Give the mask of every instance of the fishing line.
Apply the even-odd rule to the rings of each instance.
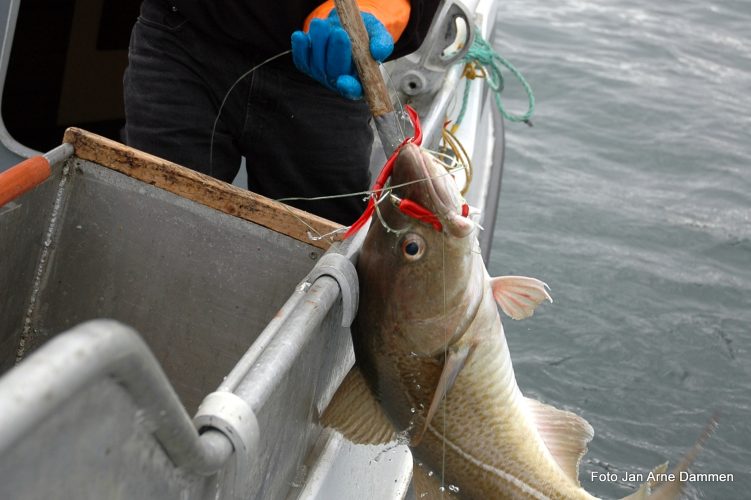
[[[447,175],[451,175],[455,172],[463,170],[463,167],[455,167],[454,169],[448,170],[444,173],[430,177],[406,182],[392,186],[388,186],[378,189],[355,192],[341,194],[320,196],[316,197],[288,197],[275,199],[274,201],[280,202],[293,201],[316,201],[349,197],[354,196],[369,196],[392,190],[398,188],[408,186],[414,184],[436,179],[443,177]]]
[[[432,158],[446,169],[446,173],[424,179],[416,180],[393,186],[389,184],[380,189],[313,197],[288,197],[275,199],[279,202],[298,201],[317,201],[344,198],[354,196],[363,196],[370,197],[382,194],[385,190],[389,192],[395,188],[407,186],[414,183],[435,179],[444,175],[449,175],[465,169],[465,167],[455,167],[457,160],[442,152],[424,149],[431,154]],[[210,139],[209,162],[209,175],[213,175],[213,150],[217,127],[224,108],[232,92],[241,81],[263,66],[285,55],[290,54],[292,50],[287,50],[268,58],[254,66],[236,79],[225,94],[218,109],[216,118],[213,123]],[[308,238],[312,241],[318,241],[329,238],[333,243],[333,236],[342,232],[347,228],[339,228],[324,234],[321,233],[295,213],[291,208],[283,204],[282,206],[296,219],[308,229]],[[404,107],[395,88],[391,75],[385,67],[381,65],[394,92],[400,115],[404,115]],[[376,206],[378,218],[385,229],[396,234],[400,234],[405,230],[396,230],[387,225],[381,214],[378,205],[387,197],[381,196],[377,201]],[[401,119],[397,119],[397,125],[403,137],[407,137]],[[450,165],[444,158],[451,161]]]
[[[254,66],[237,78],[226,92],[219,106],[216,117],[213,123],[210,137],[209,160],[209,175],[213,175],[213,150],[217,127],[224,108],[231,93],[240,82],[259,68],[285,55],[290,54],[292,50],[286,50],[268,58],[260,63]],[[384,191],[439,177],[431,177],[431,178],[408,182],[395,186],[387,185],[383,188],[378,190],[370,190],[351,193],[313,197],[288,197],[275,199],[279,202],[294,201],[315,201],[342,198],[361,195],[373,196]],[[341,228],[325,234],[320,233],[296,214],[288,207],[283,205],[291,215],[308,228],[308,236],[313,242],[325,239],[342,232]],[[380,64],[395,95],[400,115],[402,118],[405,112],[390,73],[384,65]],[[447,170],[446,174],[440,175],[452,174],[455,170],[460,172],[461,168],[451,167],[438,156],[449,157],[444,153],[425,149],[433,155],[433,158]],[[401,119],[397,119],[397,125],[403,138],[407,136]],[[379,218],[387,229],[399,233],[387,226],[379,213]],[[455,158],[452,164],[456,163]]]
[[[330,239],[333,243],[333,236],[346,232],[347,227],[341,227],[339,228],[324,234],[319,233],[313,228],[309,225],[306,224],[310,229],[307,234],[308,238],[312,241],[320,241],[326,239]],[[317,234],[312,234],[315,232]]]
[[[447,314],[446,285],[445,240],[445,233],[441,233],[442,251],[442,274],[443,296],[443,308],[444,318]],[[446,453],[446,440],[442,438],[441,489],[441,497],[444,498],[445,486],[445,475]],[[443,400],[443,436],[446,436],[447,420],[447,388],[444,387]],[[445,326],[444,333],[444,364],[448,357],[448,321],[444,321]]]
[[[213,148],[217,125],[219,121],[224,107],[231,93],[240,82],[255,71],[265,65],[285,55],[289,54],[293,51],[289,49],[268,58],[262,62],[254,66],[237,78],[227,91],[224,96],[218,110],[217,115],[213,123],[210,141],[209,170],[211,176],[213,173]],[[400,115],[404,115],[404,107],[396,92],[396,100],[400,111]],[[401,133],[402,137],[406,137],[406,133],[400,120],[397,120],[397,125]],[[384,71],[393,89],[395,89],[391,76],[387,69],[384,66]],[[383,67],[384,64],[379,65]]]
[[[402,139],[406,138],[407,136],[403,126],[402,120],[405,114],[404,107],[390,73],[384,64],[380,63],[379,62],[379,66],[383,69],[390,88],[394,92],[396,103],[398,106],[399,112],[398,116],[396,120],[396,124],[400,131]]]
[[[317,201],[363,195],[372,196],[393,190],[393,189],[427,181],[453,174],[452,172],[462,170],[458,167],[435,176],[430,177],[407,182],[392,186],[386,186],[380,189],[333,195],[313,197],[288,197],[275,199],[276,202],[280,202],[282,207],[286,210],[296,219],[302,224],[308,228],[308,237],[313,241],[319,241],[328,238],[346,230],[346,227],[337,229],[326,234],[322,234],[295,213],[292,208],[284,203],[288,201]],[[391,228],[387,226],[379,214],[379,219],[387,230],[399,234],[399,231]],[[380,196],[376,202],[376,206],[386,199],[386,196]]]
[[[213,123],[210,141],[209,171],[209,175],[213,175],[213,147],[216,130],[221,114],[230,94],[239,83],[245,78],[264,65],[292,52],[291,49],[275,55],[267,59],[253,67],[244,73],[233,83],[225,94],[218,110],[217,115]]]

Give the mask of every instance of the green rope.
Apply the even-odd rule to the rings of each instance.
[[[463,59],[463,64],[474,63],[483,68],[487,76],[488,85],[494,95],[496,105],[504,118],[512,122],[523,122],[532,127],[530,120],[535,108],[535,100],[532,89],[521,73],[507,60],[498,54],[488,42],[481,37],[479,28],[475,27],[474,42]],[[504,80],[501,71],[501,67],[506,67],[522,85],[528,97],[528,108],[525,114],[519,115],[507,112],[501,98],[501,93],[504,88]],[[463,119],[467,109],[469,93],[473,79],[467,79],[466,81],[461,109],[455,122],[458,126]]]

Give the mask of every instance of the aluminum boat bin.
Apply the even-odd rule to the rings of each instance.
[[[52,164],[51,175],[38,186],[0,207],[0,432],[0,499],[42,499],[355,498],[403,498],[409,483],[412,462],[405,448],[388,450],[353,446],[317,425],[317,418],[353,362],[348,326],[357,304],[357,279],[346,246],[324,255],[325,240],[315,241],[307,237],[311,228],[324,234],[336,225],[301,211],[285,209],[278,203],[80,130],[68,130],[65,145],[47,155]]]
[[[373,500],[410,498],[412,459],[406,446],[356,446],[318,424],[318,418],[354,361],[349,326],[357,307],[358,285],[353,263],[365,230],[343,245],[309,237],[337,229],[335,224],[78,129],[68,129],[62,146],[4,172],[8,164],[0,164],[0,500],[84,499],[191,500],[280,499]],[[497,3],[492,0],[443,1],[428,36],[418,52],[385,64],[399,101],[414,105],[423,120],[423,147],[437,149],[445,120],[463,94],[463,57],[469,45],[472,25],[491,41]],[[478,82],[467,95],[465,120],[457,135],[473,165],[465,200],[481,212],[480,248],[488,257],[500,187],[503,156],[503,123],[485,83]],[[1,158],[28,154],[9,140],[0,122]],[[375,154],[372,163],[375,172],[385,159]]]

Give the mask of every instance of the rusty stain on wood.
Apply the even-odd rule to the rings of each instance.
[[[254,223],[326,251],[332,242],[327,240],[311,240],[307,232],[312,228],[320,234],[326,234],[343,227],[334,222],[237,187],[179,165],[78,128],[67,128],[63,141],[74,146],[75,156],[98,164],[206,206]]]

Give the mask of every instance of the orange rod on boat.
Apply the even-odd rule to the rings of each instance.
[[[4,172],[0,173],[0,207],[13,200],[19,196],[37,186],[51,175],[51,168],[49,160],[41,155],[30,158],[12,167]]]

